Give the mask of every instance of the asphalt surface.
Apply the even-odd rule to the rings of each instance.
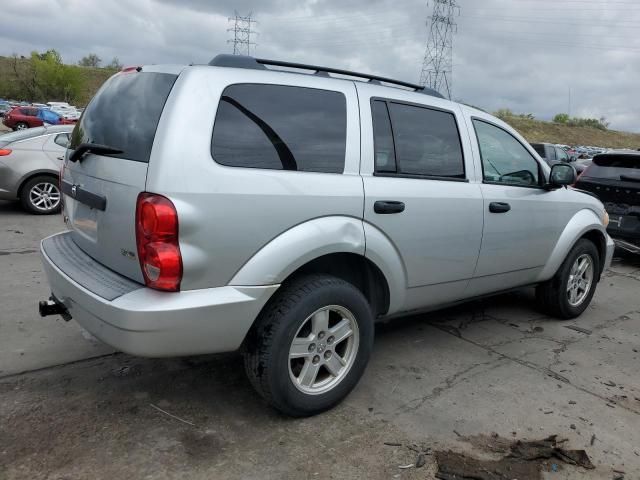
[[[29,217],[13,204],[0,204],[0,480],[19,479],[186,478],[190,479],[371,478],[434,478],[436,452],[452,450],[483,459],[500,457],[492,448],[492,432],[509,439],[540,439],[556,433],[572,449],[584,449],[596,468],[589,470],[552,459],[543,465],[543,478],[607,479],[622,475],[627,479],[640,477],[640,258],[618,257],[599,285],[593,303],[581,318],[564,323],[539,314],[530,289],[425,315],[410,317],[377,327],[374,355],[361,383],[342,404],[330,412],[307,419],[291,420],[271,411],[253,391],[244,376],[241,356],[234,354],[158,360],[137,358],[114,352],[83,333],[76,323],[38,317],[37,301],[49,295],[37,252],[39,239],[63,229],[60,217]],[[416,468],[417,451],[426,452],[424,467]]]

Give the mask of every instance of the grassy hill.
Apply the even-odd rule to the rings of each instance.
[[[82,88],[79,96],[74,102],[79,106],[85,106],[105,80],[112,76],[115,71],[109,69],[74,66],[74,68],[82,78]],[[25,100],[21,94],[13,67],[13,58],[0,56],[0,98],[9,98],[17,100]],[[28,69],[30,60],[26,59],[18,59],[17,67],[19,72],[23,72]],[[58,98],[36,98],[32,99],[25,99],[35,102],[59,101],[64,99]]]
[[[508,116],[501,118],[514,128],[530,142],[545,142],[570,145],[584,145],[614,148],[627,148],[636,149],[640,148],[640,134],[610,130],[603,130],[587,127],[577,127],[523,118],[515,116]]]

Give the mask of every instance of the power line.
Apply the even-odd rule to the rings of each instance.
[[[227,43],[233,43],[233,55],[250,55],[251,46],[256,44],[251,41],[251,35],[257,33],[252,29],[252,25],[258,23],[252,19],[252,12],[245,16],[240,16],[236,10],[234,17],[229,17],[228,21],[233,23],[233,27],[228,29],[228,31],[233,32],[233,39],[227,40]]]
[[[452,85],[452,37],[457,28],[456,24],[453,20],[455,14],[459,13],[460,9],[455,0],[433,0],[433,11],[430,20],[429,33],[419,81],[420,85],[429,87],[441,92],[451,99]]]

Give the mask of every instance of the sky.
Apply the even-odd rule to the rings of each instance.
[[[0,35],[0,55],[27,55],[34,50],[58,49],[66,63],[74,63],[87,53],[97,53],[106,64],[115,56],[125,65],[160,63],[206,63],[218,53],[232,53],[229,17],[252,13],[257,33],[251,54],[259,57],[322,65],[371,73],[418,83],[428,34],[428,18],[433,8],[432,0],[22,0],[18,2],[3,2]],[[457,32],[453,38],[453,98],[489,111],[506,108],[518,113],[531,113],[537,118],[549,120],[557,113],[570,111],[572,116],[606,118],[612,129],[640,132],[640,36],[636,33],[640,26],[640,0],[457,0],[461,10],[455,18]]]

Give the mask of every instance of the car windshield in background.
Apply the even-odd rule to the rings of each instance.
[[[116,74],[108,80],[91,101],[73,132],[70,146],[73,150],[83,143],[92,143],[105,145],[123,151],[109,156],[144,162],[148,162],[158,122],[166,101],[177,76],[172,74],[160,73],[144,73],[134,72]]]
[[[621,175],[640,178],[640,154],[602,154],[594,157],[592,163],[585,176],[596,178],[611,179],[620,180]]]

